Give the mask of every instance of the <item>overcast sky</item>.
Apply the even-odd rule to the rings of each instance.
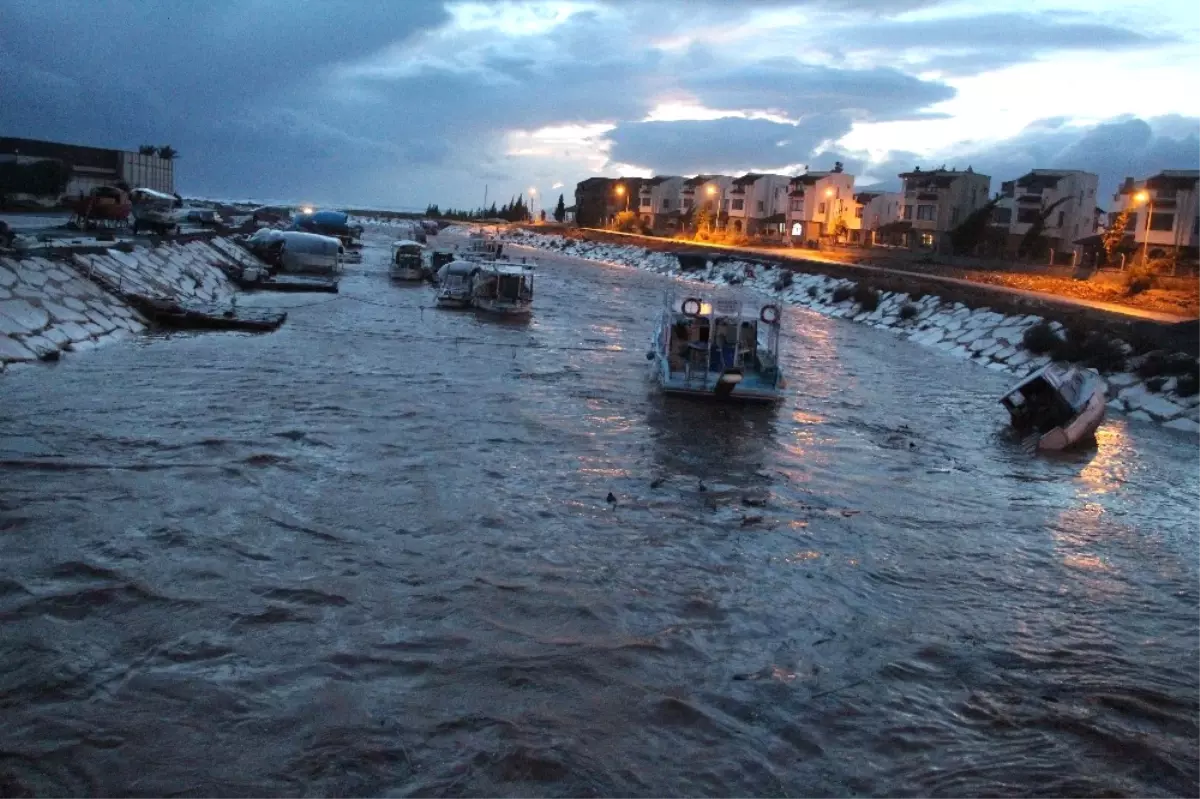
[[[437,2],[430,0],[204,0],[0,0],[0,134],[132,149],[141,144],[170,144],[180,152],[176,187],[185,195],[400,208],[480,204],[485,192],[502,201],[533,186],[547,206],[586,176],[803,171],[844,161],[860,185],[893,186],[901,169],[969,166],[993,177],[992,189],[1032,168],[1082,168],[1099,173],[1105,195],[1123,178],[1165,168],[1197,168],[1200,158],[1200,14],[1196,0],[1043,0],[1039,2],[904,0],[618,1],[557,3]]]

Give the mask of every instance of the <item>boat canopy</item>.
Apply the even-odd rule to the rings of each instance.
[[[294,231],[279,231],[278,238],[285,242],[285,246],[292,252],[319,255],[338,255],[342,250],[342,243],[336,238],[313,233]],[[271,241],[278,240],[272,236]]]
[[[1005,406],[1014,407],[1024,404],[1026,390],[1040,382],[1045,384],[1055,391],[1074,412],[1082,411],[1094,393],[1098,376],[1090,370],[1074,369],[1066,364],[1056,362],[1048,364],[1029,375],[1005,394],[1001,401]]]
[[[397,250],[402,249],[414,248],[423,249],[425,246],[418,242],[405,239],[407,240],[400,240],[393,242],[392,247]]]

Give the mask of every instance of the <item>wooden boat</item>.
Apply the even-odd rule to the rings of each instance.
[[[1094,370],[1063,363],[1052,363],[1035,371],[1007,393],[999,402],[1009,411],[1013,426],[1019,432],[1036,437],[1036,449],[1051,451],[1063,450],[1092,440],[1095,432],[1104,418],[1106,409],[1106,384]]]
[[[472,306],[480,311],[508,316],[524,316],[532,313],[533,291],[533,267],[524,263],[481,262],[472,282]]]
[[[778,305],[750,303],[737,299],[690,297],[680,300],[668,292],[647,357],[652,363],[652,373],[661,390],[667,394],[751,402],[778,402],[785,397],[786,382],[779,364],[781,313]]]
[[[424,278],[423,263],[423,245],[416,241],[407,239],[394,242],[391,248],[391,260],[389,266],[389,275],[393,280],[410,281],[420,281]]]

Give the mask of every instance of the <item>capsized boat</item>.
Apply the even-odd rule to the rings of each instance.
[[[440,267],[437,274],[437,287],[436,302],[439,307],[461,309],[471,306],[474,275],[481,269],[480,263],[464,260],[454,260]]]
[[[529,315],[532,311],[533,293],[533,267],[527,264],[500,262],[478,262],[479,268],[472,279],[472,305],[480,311],[511,316]]]
[[[1094,370],[1063,363],[1051,363],[1035,371],[1007,393],[1000,401],[1009,412],[1015,429],[1022,433],[1037,435],[1037,450],[1063,450],[1091,439],[1104,417],[1106,408],[1106,384]]]
[[[391,247],[391,260],[389,266],[390,277],[395,280],[412,281],[420,281],[423,277],[423,245],[413,240],[400,240],[394,242]]]
[[[752,402],[777,402],[785,396],[786,382],[779,364],[781,315],[779,305],[755,303],[734,298],[710,298],[691,296],[680,300],[672,293],[667,293],[647,359],[651,361],[653,374],[663,393]]]

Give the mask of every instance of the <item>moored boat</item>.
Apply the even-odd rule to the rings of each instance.
[[[779,364],[781,313],[778,305],[750,303],[739,299],[690,297],[681,300],[670,292],[666,298],[647,358],[651,361],[654,377],[663,393],[751,402],[777,402],[785,396],[786,382]]]
[[[455,260],[442,266],[437,273],[437,289],[436,302],[439,307],[458,309],[468,308],[472,301],[473,278],[480,268],[479,263],[463,260]]]
[[[1106,384],[1095,370],[1062,363],[1051,363],[1035,371],[1007,393],[999,402],[1009,411],[1013,426],[1018,432],[1036,437],[1036,449],[1052,451],[1063,450],[1091,440],[1104,417],[1106,409]]]
[[[477,231],[469,235],[465,248],[459,253],[460,257],[480,261],[495,261],[500,258],[503,250],[502,242],[487,234]]]
[[[391,249],[391,260],[389,266],[389,275],[393,280],[414,281],[420,281],[424,277],[423,266],[423,245],[413,240],[401,240],[393,243]]]
[[[472,306],[481,311],[508,316],[522,316],[532,313],[533,291],[533,267],[524,263],[485,262],[478,264],[479,268],[472,279]]]

